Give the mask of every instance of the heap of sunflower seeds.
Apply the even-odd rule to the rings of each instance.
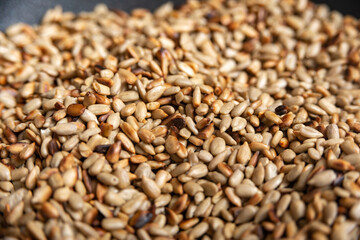
[[[333,12],[323,5],[318,6],[306,0],[266,0],[228,1],[218,0],[200,1],[190,0],[177,10],[168,2],[153,13],[143,9],[136,9],[130,14],[98,5],[93,12],[75,14],[62,11],[60,6],[48,11],[39,26],[15,24],[0,34],[0,157],[0,236],[6,239],[177,239],[321,239],[357,239],[360,233],[360,22],[352,17]]]

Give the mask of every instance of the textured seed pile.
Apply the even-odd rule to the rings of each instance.
[[[93,12],[76,14],[62,11],[59,7],[48,11],[39,26],[17,24],[0,33],[0,236],[9,239],[185,239],[321,239],[357,239],[360,233],[360,22],[356,19],[333,12],[323,5],[318,6],[306,0],[189,1],[178,9],[167,3],[153,13],[143,9],[135,10],[130,14],[98,5]]]

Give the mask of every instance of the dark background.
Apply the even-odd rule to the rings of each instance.
[[[38,23],[44,13],[48,9],[53,7],[58,4],[62,6],[64,10],[68,11],[70,10],[75,12],[92,10],[96,3],[102,2],[106,4],[111,8],[115,8],[129,11],[138,7],[147,8],[151,10],[170,0],[0,0],[0,30],[5,30],[8,25],[19,22],[25,22],[30,24],[34,24]],[[343,13],[355,16],[359,18],[360,16],[360,0],[313,0],[313,2],[320,3],[325,3],[331,7],[331,9],[337,10]],[[179,5],[187,0],[171,0],[177,5]]]

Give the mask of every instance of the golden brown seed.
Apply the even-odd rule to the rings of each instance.
[[[49,218],[57,218],[59,215],[59,213],[57,209],[49,202],[46,202],[42,204],[42,206],[41,210],[44,215]]]
[[[146,143],[150,144],[151,143],[155,140],[155,135],[149,130],[145,128],[140,128],[138,132],[138,137],[139,135],[140,139]]]
[[[122,147],[125,147],[123,148],[131,153],[135,153],[135,148],[132,142],[125,134],[120,132],[120,133],[117,134],[116,139],[121,141]]]
[[[137,77],[131,72],[124,69],[120,69],[118,72],[120,79],[124,79],[127,83],[131,85],[135,84],[135,83],[137,79]]]
[[[111,145],[106,154],[106,160],[110,162],[111,163],[115,163],[119,160],[121,151],[121,141],[118,141]]]
[[[7,238],[26,239],[182,239],[358,239],[360,208],[359,148],[360,140],[360,78],[359,21],[304,0],[292,1],[189,1],[183,7],[175,8],[169,2],[152,13],[144,9],[135,9],[130,15],[99,4],[92,13],[63,13],[59,7],[49,11],[37,27],[20,24],[10,26],[0,37],[0,187],[1,235]]]
[[[171,135],[166,139],[165,146],[166,150],[169,154],[173,154],[177,152],[180,148],[180,144],[177,138]]]
[[[88,92],[87,92],[84,98],[83,103],[85,107],[87,107],[96,103],[96,98],[94,93]]]
[[[36,149],[35,148],[35,143],[32,143],[27,146],[20,152],[19,157],[24,160],[26,160],[30,158],[34,154]]]
[[[241,145],[238,151],[237,157],[237,161],[240,163],[244,164],[248,162],[251,158],[251,150],[247,142],[246,142],[242,145]]]
[[[76,117],[80,116],[85,110],[85,106],[81,104],[71,104],[71,106],[70,104],[66,110],[66,113],[71,116]]]
[[[135,155],[131,157],[130,160],[132,163],[139,164],[147,161],[148,160],[145,156],[139,155]]]
[[[144,176],[143,175],[142,182],[142,187],[146,195],[150,198],[154,199],[159,196],[161,192],[160,189],[153,180]]]
[[[29,232],[30,232],[33,237],[40,240],[44,240],[47,239],[45,234],[42,229],[43,228],[40,228],[39,224],[34,221],[30,221],[26,223],[26,227]]]
[[[122,122],[120,126],[124,133],[133,141],[137,143],[141,142],[140,141],[140,140],[137,133],[134,129],[129,123],[125,122]]]
[[[17,138],[16,136],[9,127],[6,127],[4,131],[4,134],[7,140],[11,143],[15,143],[17,142]]]
[[[178,199],[175,203],[172,208],[173,211],[178,214],[185,210],[188,198],[188,195],[187,194],[183,194],[182,196],[178,198]]]
[[[269,111],[265,111],[265,114],[264,114],[267,119],[276,124],[279,125],[283,122],[279,116],[273,112]]]
[[[205,128],[199,132],[197,136],[201,139],[207,140],[205,139],[207,139],[213,134],[214,130],[214,123],[212,123]]]

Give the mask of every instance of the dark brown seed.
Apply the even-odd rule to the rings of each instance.
[[[95,64],[95,68],[94,68],[97,72],[101,72],[99,71],[106,69],[105,67],[99,64]]]
[[[94,152],[102,153],[105,154],[108,150],[110,148],[111,144],[106,144],[104,145],[97,145],[94,150]]]
[[[53,139],[49,142],[48,146],[48,150],[50,155],[54,155],[58,150],[59,152],[59,148],[56,140],[54,139]]]
[[[115,112],[111,111],[107,113],[98,117],[99,122],[101,122],[101,123],[106,121],[109,116]]]
[[[178,118],[175,118],[168,123],[168,127],[174,126],[178,129],[181,129],[185,127],[185,119],[181,117],[176,117]]]
[[[130,218],[129,224],[132,226],[137,229],[142,227],[146,224],[152,220],[153,216],[153,214],[151,212],[147,211],[137,211],[131,219]]]
[[[65,108],[64,104],[58,101],[59,102],[54,103],[56,104],[54,105],[56,110],[58,110],[65,109]]]
[[[275,113],[278,115],[283,115],[287,113],[288,109],[288,107],[284,105],[281,105],[275,108]]]

